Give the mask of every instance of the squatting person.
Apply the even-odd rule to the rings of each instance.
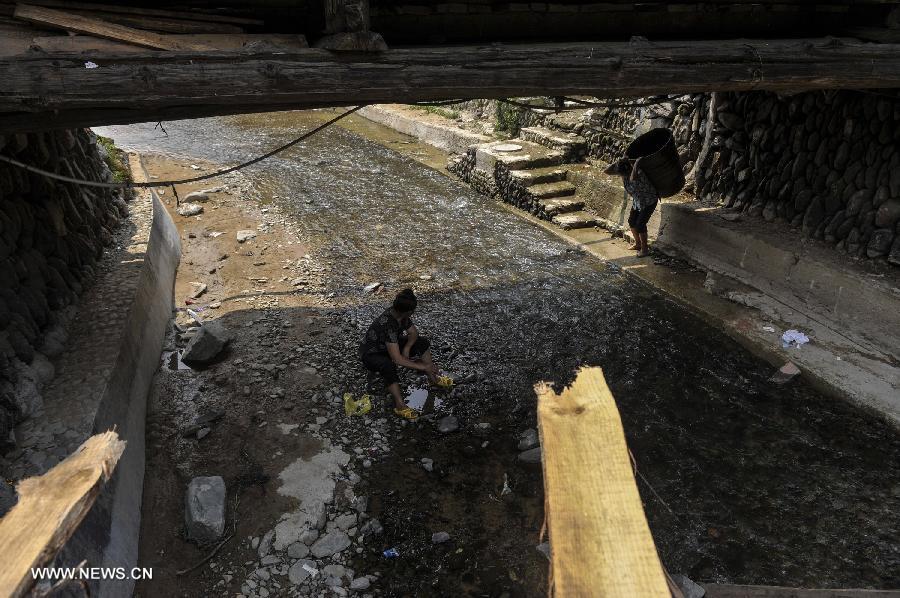
[[[605,171],[608,174],[621,176],[623,180],[623,186],[632,199],[632,207],[629,214],[628,223],[635,243],[629,249],[638,251],[638,257],[644,257],[650,255],[648,241],[647,224],[656,208],[659,201],[659,193],[639,165],[641,158],[632,161],[626,158],[622,158],[608,167]]]
[[[398,293],[391,306],[375,319],[366,332],[360,347],[361,359],[368,370],[379,373],[395,402],[394,414],[410,420],[418,418],[417,412],[406,405],[400,391],[397,365],[423,372],[432,385],[438,385],[439,368],[433,362],[428,339],[420,335],[411,318],[417,306],[417,299],[411,289],[404,289]]]

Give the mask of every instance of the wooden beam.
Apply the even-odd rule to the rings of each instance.
[[[454,98],[496,98],[535,95],[582,95],[602,97],[638,97],[658,94],[756,90],[789,91],[847,88],[900,88],[900,45],[863,43],[856,40],[737,40],[627,44],[616,42],[432,47],[397,49],[376,53],[337,53],[316,49],[276,52],[153,52],[90,57],[100,67],[86,70],[82,54],[31,55],[0,58],[0,133],[26,129],[28,112],[47,120],[57,113],[57,126],[67,126],[61,115],[82,119],[78,112],[92,113],[93,125],[111,122],[102,115],[132,113],[140,123],[177,108],[194,116],[229,113],[238,105],[242,111],[263,112],[274,106],[304,108],[371,103],[399,103]]]
[[[16,6],[14,14],[15,18],[38,24],[90,35],[154,49],[206,51],[214,49],[206,45],[189,42],[185,45],[176,45],[171,41],[157,34],[130,28],[100,20],[51,9],[23,4]]]
[[[542,445],[546,510],[545,515],[550,536],[552,595],[559,598],[577,598],[632,596],[646,598],[670,598],[671,593],[650,532],[635,479],[619,413],[600,368],[581,369],[572,385],[558,394],[546,385],[538,385],[538,420]]]
[[[87,514],[98,496],[103,485],[110,477],[125,447],[125,442],[119,440],[116,432],[105,432],[91,437],[71,455],[41,476],[24,480],[17,485],[19,501],[0,521],[0,553],[3,557],[3,565],[0,569],[0,595],[16,597],[26,595],[35,582],[31,569],[44,566],[53,559]]]
[[[722,584],[700,584],[706,591],[706,598],[900,598],[900,590],[839,589],[809,589],[767,586],[732,585]]]

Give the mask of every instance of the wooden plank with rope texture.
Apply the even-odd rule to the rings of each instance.
[[[3,557],[3,565],[0,569],[0,596],[18,597],[26,595],[35,582],[31,569],[45,566],[72,535],[92,507],[104,484],[110,477],[125,447],[125,441],[119,440],[116,432],[110,431],[90,437],[72,454],[41,476],[23,480],[17,486],[19,497],[17,504],[0,520],[0,553]]]
[[[558,598],[639,596],[643,598],[671,598],[670,590],[646,518],[636,483],[620,417],[600,367],[580,370],[573,384],[558,394],[546,385],[536,387],[538,398],[538,419],[542,444],[547,526],[549,531],[551,550],[551,594]]]

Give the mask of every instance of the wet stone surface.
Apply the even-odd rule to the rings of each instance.
[[[329,437],[351,456],[346,475],[356,495],[368,497],[368,515],[378,519],[381,535],[360,536],[342,564],[358,574],[379,573],[373,586],[388,596],[545,596],[547,560],[538,549],[544,502],[539,468],[519,462],[521,433],[536,427],[534,384],[545,379],[560,387],[572,381],[579,367],[601,365],[618,404],[640,475],[639,484],[651,527],[666,568],[695,580],[794,586],[887,588],[900,586],[900,563],[896,532],[900,518],[900,439],[893,429],[846,404],[824,397],[798,379],[783,387],[767,382],[773,369],[674,304],[446,178],[398,154],[341,129],[331,129],[250,173],[264,194],[296,222],[326,275],[322,293],[331,303],[316,314],[328,323],[327,332],[304,340],[323,386],[311,396],[326,415],[305,428]],[[374,410],[364,418],[342,419],[341,392],[363,393],[374,387],[355,356],[359,337],[397,290],[411,285],[421,298],[415,322],[432,341],[437,363],[457,376],[471,376],[414,425],[392,419],[379,392]],[[168,139],[150,138],[151,125],[134,133],[133,145],[229,163],[285,142],[314,117],[297,114],[167,123]],[[291,579],[307,584],[308,571],[298,562],[283,565]],[[459,430],[441,434],[435,424],[445,416],[457,417]],[[374,279],[384,284],[374,295],[362,289]],[[436,532],[447,532],[452,540],[433,545]],[[275,312],[263,318],[290,319],[290,313]],[[400,555],[387,559],[382,552],[391,547]],[[249,349],[237,338],[234,353]],[[406,386],[422,382],[405,374]]]

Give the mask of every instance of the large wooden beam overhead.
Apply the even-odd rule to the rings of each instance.
[[[714,91],[771,90],[792,92],[811,89],[900,87],[900,45],[832,39],[804,40],[737,40],[643,43],[612,42],[409,48],[375,53],[337,52],[313,49],[278,52],[153,52],[112,55],[57,54],[0,58],[0,133],[77,125],[148,121],[171,117],[172,112],[194,117],[217,114],[374,103],[399,103],[455,98],[496,98],[535,95],[590,95],[600,97],[636,97],[649,95]],[[97,68],[85,68],[86,58],[97,64]]]

